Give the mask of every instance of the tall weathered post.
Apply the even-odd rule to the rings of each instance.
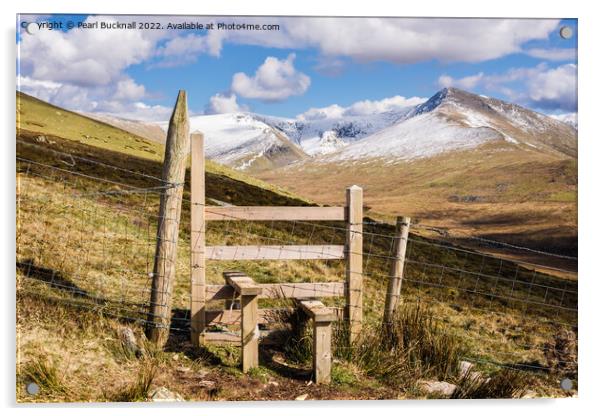
[[[346,251],[346,299],[345,318],[349,325],[349,338],[350,342],[354,342],[360,334],[362,329],[363,301],[362,293],[363,287],[362,254],[363,246],[363,193],[362,188],[355,185],[347,188],[346,199],[346,218],[347,222]]]
[[[146,333],[149,340],[162,347],[168,339],[171,320],[172,291],[176,275],[177,250],[183,188],[187,160],[190,150],[189,125],[186,94],[185,90],[180,90],[177,99],[170,121],[168,129],[162,175],[162,180],[165,188],[161,194],[156,248],[154,262],[150,308]]]
[[[388,286],[385,302],[385,308],[383,322],[386,325],[390,325],[400,300],[406,251],[409,233],[411,219],[408,217],[397,217],[396,226],[396,231],[394,243],[394,248],[393,252],[394,256],[391,261]]]
[[[203,134],[195,131],[191,136],[191,205],[190,209],[191,223],[191,335],[191,341],[194,346],[199,346],[204,343],[203,332],[205,328],[205,298],[206,294],[205,245],[205,171],[204,138]]]

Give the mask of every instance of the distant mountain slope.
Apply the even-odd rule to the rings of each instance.
[[[519,106],[495,99],[481,96],[453,88],[447,88],[440,91],[423,104],[419,105],[394,124],[345,147],[337,152],[322,158],[325,162],[334,161],[382,158],[389,160],[408,160],[432,156],[449,151],[470,149],[491,141],[503,141],[523,148],[563,154],[575,158],[577,151],[577,137],[574,129],[562,122]]]
[[[282,166],[305,159],[308,157],[299,146],[292,142],[285,134],[255,118],[251,114],[243,113],[224,114],[195,116],[190,118],[190,125],[191,131],[199,130],[205,134],[205,150],[208,157],[220,163],[242,170],[256,170],[269,169]]]
[[[459,230],[471,235],[477,235],[546,250],[553,250],[574,255],[577,249],[577,131],[569,125],[517,105],[455,89],[444,89],[390,125],[344,147],[333,153],[320,156],[270,172],[257,173],[261,179],[303,194],[321,203],[338,204],[345,200],[339,189],[354,184],[364,187],[366,204],[376,212],[391,216],[408,215],[429,226]]]
[[[86,116],[114,126],[147,139],[161,143],[165,143],[166,139],[166,132],[156,123],[139,121],[118,117],[102,113],[81,113]]]
[[[411,111],[414,107],[408,107],[404,109],[366,115],[350,115],[312,120],[306,120],[290,119],[254,114],[253,117],[266,123],[283,132],[293,141],[301,146],[306,153],[312,156],[317,156],[332,153],[348,145],[385,128],[391,125]]]
[[[577,114],[575,113],[567,113],[569,114],[552,115],[551,117],[568,125],[576,129],[577,130],[578,129],[578,125]]]

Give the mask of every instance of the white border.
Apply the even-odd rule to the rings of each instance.
[[[311,15],[479,17],[579,17],[579,201],[580,289],[579,356],[580,362],[579,385],[579,399],[514,401],[499,401],[357,402],[289,402],[197,404],[177,407],[179,413],[211,414],[242,413],[246,416],[273,414],[285,415],[340,414],[354,412],[365,414],[373,409],[400,414],[419,414],[506,415],[510,413],[544,413],[548,415],[589,414],[598,400],[601,373],[599,353],[600,339],[599,309],[595,307],[600,295],[600,270],[596,257],[601,234],[598,194],[602,163],[600,124],[600,103],[602,99],[598,78],[602,71],[600,60],[602,16],[596,11],[595,2],[558,1],[530,2],[523,0],[506,0],[494,2],[464,0],[403,2],[372,0],[362,2],[315,0],[304,0],[296,2],[271,0],[229,0],[210,3],[198,1],[172,1],[155,4],[117,0],[104,0],[98,3],[63,0],[48,2],[21,0],[17,2],[4,1],[1,5],[3,62],[2,69],[2,122],[4,135],[0,141],[2,145],[2,203],[3,235],[0,253],[4,272],[2,294],[3,335],[1,345],[3,360],[0,392],[3,405],[9,408],[7,414],[20,411],[30,414],[82,414],[80,406],[69,405],[64,408],[57,406],[23,407],[14,405],[14,263],[14,181],[15,65],[15,16],[17,12],[26,13],[73,12],[152,14]],[[123,406],[117,409],[101,405],[86,406],[86,414],[128,413],[149,415],[164,414],[169,406]]]

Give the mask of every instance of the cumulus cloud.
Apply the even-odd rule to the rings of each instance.
[[[158,55],[161,61],[156,65],[169,66],[194,62],[198,54],[207,53],[213,56],[219,56],[225,43],[288,49],[299,49],[316,48],[321,55],[315,70],[335,75],[341,72],[346,62],[338,58],[350,58],[358,62],[384,61],[407,64],[433,60],[444,62],[479,62],[498,58],[509,54],[522,52],[523,45],[530,41],[545,39],[558,28],[559,20],[545,19],[512,19],[390,18],[260,17],[214,17],[210,22],[280,25],[277,31],[230,31],[210,30],[205,36],[173,32],[174,38],[162,47]],[[154,18],[164,23],[185,19],[185,17],[164,16]],[[532,50],[532,54],[544,54],[539,50]]]
[[[140,85],[130,78],[126,78],[117,82],[116,91],[113,98],[117,100],[139,100],[144,97],[146,93],[144,85]]]
[[[365,100],[354,103],[345,110],[346,115],[365,115],[385,112],[405,108],[423,103],[426,99],[418,97],[413,97],[407,98],[397,95],[395,96],[376,101],[369,100]]]
[[[242,111],[248,111],[248,107],[239,105],[235,94],[222,94],[218,93],[210,98],[208,105],[206,106],[205,113],[208,114],[213,114],[232,113]]]
[[[151,57],[154,50],[155,42],[150,31],[130,30],[71,30],[66,32],[56,31],[45,31],[35,36],[22,36],[19,46],[20,50],[21,73],[35,79],[67,83],[88,87],[111,84],[122,78],[124,69],[132,65],[140,63]],[[105,17],[101,18],[92,16],[87,18],[85,22],[92,23],[99,20],[111,21],[115,19]]]
[[[445,75],[439,76],[438,83],[440,87],[450,87],[455,86],[464,89],[471,89],[478,85],[483,79],[485,73],[481,72],[478,74],[457,79],[452,78],[451,76]]]
[[[343,107],[336,104],[320,108],[311,108],[303,113],[298,115],[296,119],[303,120],[317,120],[331,118],[339,118],[345,116],[355,116],[375,114],[389,111],[393,111],[418,105],[426,101],[426,98],[414,97],[407,98],[397,95],[397,96],[385,98],[381,100],[365,100],[356,102],[347,107]]]
[[[17,76],[17,90],[68,109],[85,112],[98,112],[136,120],[153,121],[160,121],[169,118],[171,112],[171,108],[159,105],[149,105],[139,100],[145,95],[144,86],[136,84],[133,80],[126,78],[111,86],[83,87],[67,83],[62,83],[51,81],[36,80],[26,76]]]
[[[329,106],[320,108],[311,108],[303,113],[297,116],[298,119],[303,120],[316,120],[334,118],[339,118],[343,116],[346,109],[336,104],[334,104]]]
[[[231,91],[243,97],[258,99],[266,101],[280,101],[295,95],[302,95],[308,88],[311,82],[309,76],[298,71],[294,66],[295,54],[291,52],[286,59],[280,60],[275,57],[267,57],[263,64],[259,66],[254,75],[251,77],[241,72],[234,74],[232,80]]]
[[[550,61],[562,61],[573,60],[577,58],[577,53],[576,49],[568,48],[555,48],[547,49],[535,48],[525,50],[525,54],[535,58],[542,59]]]
[[[500,92],[514,101],[540,109],[568,111],[575,111],[577,104],[577,64],[565,64],[551,69],[545,62],[533,67],[512,68],[503,73],[487,75],[482,73],[461,78],[454,78],[444,74],[439,79],[439,85],[443,87],[457,86],[461,88],[470,89],[480,86],[488,90]],[[517,84],[522,86],[517,89]]]
[[[531,40],[545,39],[558,27],[559,21],[548,19],[470,19],[432,18],[428,19],[412,18],[324,18],[320,17],[304,18],[260,18],[246,17],[228,19],[233,22],[263,23],[280,24],[280,31],[254,31],[248,32],[232,31],[225,33],[217,42],[258,45],[279,48],[317,48],[324,57],[345,56],[361,62],[374,61],[387,61],[405,64],[433,60],[448,62],[477,62],[498,58],[508,54],[521,52],[522,45]]]
[[[540,107],[547,109],[560,109],[569,111],[575,109],[577,105],[577,66],[574,64],[567,64],[537,73],[527,81],[529,99]]]

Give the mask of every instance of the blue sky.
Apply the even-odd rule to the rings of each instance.
[[[108,113],[124,117],[157,121],[167,119],[178,89],[187,90],[191,114],[216,113],[242,110],[287,117],[332,117],[346,113],[370,113],[413,104],[447,86],[454,86],[480,94],[508,100],[548,114],[576,113],[577,47],[577,20],[464,19],[342,18],[262,18],[159,16],[141,16],[21,15],[18,22],[17,39],[19,53],[17,85],[20,90],[73,110]],[[279,30],[189,30],[167,29],[166,24],[183,22],[245,23],[279,25]],[[161,29],[66,29],[67,22],[114,22],[159,23]],[[23,25],[30,23],[62,22],[64,29],[50,30],[41,27],[33,34],[27,33]],[[560,38],[559,29],[569,26],[574,34],[570,39]]]

